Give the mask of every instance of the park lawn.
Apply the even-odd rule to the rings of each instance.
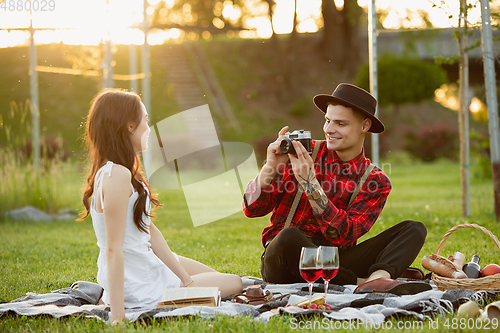
[[[81,223],[70,221],[48,222],[16,222],[5,220],[0,221],[0,302],[7,302],[31,292],[44,293],[69,286],[73,281],[84,280],[95,282],[98,250],[90,218]],[[427,240],[413,266],[420,267],[421,257],[434,252],[443,234],[454,225],[467,222],[480,224],[495,234],[500,236],[500,223],[494,222],[491,180],[472,179],[471,197],[472,217],[465,219],[461,218],[460,173],[458,163],[441,161],[432,164],[386,164],[382,166],[391,179],[393,188],[385,208],[378,221],[364,239],[372,236],[402,220],[411,219],[423,221],[428,229]],[[157,210],[155,224],[160,228],[172,249],[179,254],[196,259],[224,272],[260,277],[261,231],[268,223],[268,217],[248,219],[240,212],[222,220],[198,227],[193,227],[183,193],[179,190],[159,191],[159,197],[164,207]],[[132,323],[127,327],[131,331],[147,331],[210,332],[217,331],[244,332],[251,331],[266,332],[291,331],[293,327],[289,317],[275,317],[268,323],[257,322],[250,318],[232,318],[219,316],[213,319],[191,318]],[[50,332],[71,331],[81,332],[117,330],[97,321],[74,318],[54,319],[50,317],[33,317],[1,316],[0,321],[0,332],[9,331],[31,332],[36,331]],[[446,242],[442,255],[447,255],[455,251],[462,251],[468,260],[475,252],[481,255],[481,264],[499,262],[499,250],[486,234],[474,229],[462,229],[452,234]],[[422,327],[411,332],[431,331],[426,323]],[[82,184],[75,182],[73,191],[78,192]],[[446,331],[443,317],[439,331]],[[372,331],[365,327],[358,331]],[[71,184],[71,177],[66,180]]]

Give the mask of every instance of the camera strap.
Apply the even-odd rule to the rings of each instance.
[[[294,200],[291,207],[286,220],[285,224],[283,228],[290,226],[291,221],[294,215],[303,192],[303,187],[298,185],[298,189],[294,198]],[[322,140],[313,140],[315,143],[312,155],[312,160],[315,162]]]
[[[351,196],[347,209],[349,209],[351,206],[354,200],[360,192],[361,188],[366,181],[369,175],[375,166],[375,164],[371,163],[370,163],[362,176],[355,189]]]

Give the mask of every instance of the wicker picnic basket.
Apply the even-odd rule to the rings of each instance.
[[[432,273],[431,278],[434,282],[439,290],[465,289],[482,290],[500,289],[500,274],[497,274],[481,278],[473,279],[465,278],[467,279],[460,279],[448,278]],[[461,224],[455,226],[445,233],[438,246],[436,252],[439,256],[446,240],[450,235],[450,234],[459,229],[466,228],[474,228],[482,231],[490,237],[496,245],[500,252],[500,243],[497,237],[485,228],[476,224]]]

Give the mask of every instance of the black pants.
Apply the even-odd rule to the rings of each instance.
[[[339,249],[340,268],[336,277],[329,282],[339,285],[350,284],[356,284],[358,278],[365,278],[375,271],[381,269],[390,273],[392,278],[397,278],[411,265],[418,254],[425,240],[427,232],[425,225],[420,222],[407,220],[399,223],[376,236],[352,247],[344,249]],[[299,260],[302,247],[316,247],[321,244],[316,244],[296,227],[289,227],[282,230],[267,246],[261,258],[261,273],[264,281],[275,283],[287,283],[306,282],[299,274]]]

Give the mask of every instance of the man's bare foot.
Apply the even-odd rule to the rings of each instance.
[[[384,270],[378,270],[374,272],[366,279],[365,283],[379,278],[391,278],[391,277],[390,273]]]
[[[367,278],[357,278],[357,285],[359,285],[365,283],[367,280]]]

